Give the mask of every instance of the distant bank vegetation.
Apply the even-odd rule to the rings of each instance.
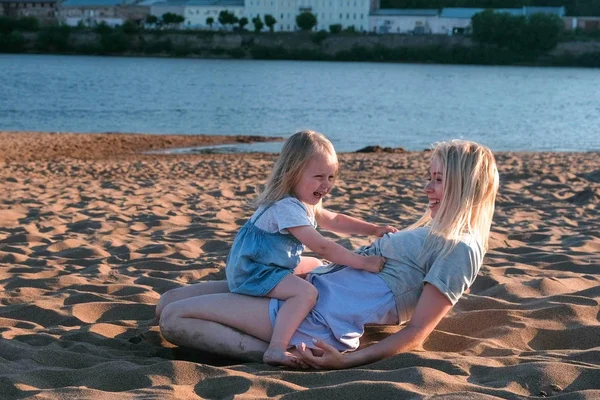
[[[472,37],[376,35],[368,35],[350,31],[340,32],[335,26],[331,31],[274,33],[270,32],[223,32],[159,29],[145,29],[131,22],[113,28],[103,24],[93,28],[68,26],[64,25],[40,26],[34,18],[28,17],[17,19],[0,17],[0,52],[11,53],[75,54],[88,55],[170,56],[183,57],[347,61],[403,62],[498,65],[550,65],[600,67],[600,52],[586,52],[554,54],[549,53],[561,41],[577,39],[577,33],[564,34],[562,20],[556,16],[537,14],[529,18],[488,10],[474,16]],[[593,33],[579,39],[597,40]]]
[[[495,8],[520,8],[524,6],[534,6],[557,7],[564,6],[566,10],[566,14],[570,16],[600,16],[600,1],[596,0],[381,0],[381,8],[412,8],[429,9],[451,7]]]

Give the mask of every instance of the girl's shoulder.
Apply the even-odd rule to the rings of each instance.
[[[306,205],[296,198],[292,196],[288,196],[272,204],[272,207],[278,212],[288,211],[289,212],[308,212]]]

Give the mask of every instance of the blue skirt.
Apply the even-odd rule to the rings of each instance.
[[[315,348],[312,342],[313,338],[323,341],[333,346],[340,351],[354,350],[358,348],[360,338],[364,333],[364,325],[369,324],[390,325],[399,323],[394,295],[385,282],[377,274],[345,267],[325,274],[310,274],[307,279],[317,288],[319,295],[316,305],[302,323],[290,341],[290,347],[304,343],[309,347]],[[269,305],[270,320],[273,326],[278,312],[284,301],[276,299],[271,299]]]

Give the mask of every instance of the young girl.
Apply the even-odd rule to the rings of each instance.
[[[388,232],[395,232],[395,228],[376,225],[325,210],[321,205],[323,197],[331,191],[338,171],[338,162],[332,143],[321,134],[313,131],[300,131],[290,137],[285,143],[264,190],[257,200],[258,209],[237,234],[228,257],[225,269],[229,290],[233,293],[273,298],[285,301],[275,321],[272,339],[263,359],[265,363],[293,366],[300,362],[287,350],[290,338],[316,303],[318,294],[316,288],[296,274],[305,274],[322,263],[313,257],[301,257],[305,245],[319,256],[332,262],[375,273],[380,271],[385,261],[384,257],[359,255],[320,235],[316,230],[317,223],[326,229],[342,233],[382,236]]]

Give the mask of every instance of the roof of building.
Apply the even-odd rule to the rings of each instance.
[[[187,5],[188,1],[189,0],[180,0],[162,1],[163,0],[149,4],[153,7],[173,7],[177,6],[182,7]]]
[[[168,1],[160,0],[143,0],[144,5],[148,5],[161,7],[178,6],[185,6],[208,7],[244,7],[244,0],[166,0]]]
[[[57,0],[0,0],[0,3],[19,3],[23,4],[34,3],[56,3],[59,1]]]
[[[379,9],[372,12],[372,15],[387,16],[437,16],[440,10],[437,9]]]
[[[66,0],[60,4],[60,7],[73,7],[92,6],[90,7],[97,6],[101,7],[114,6],[121,5],[127,3],[123,0]]]
[[[187,5],[202,6],[239,6],[243,7],[245,5],[244,0],[189,0]]]
[[[440,17],[445,18],[461,18],[470,19],[474,15],[485,10],[486,9],[480,8],[443,8],[440,14]]]
[[[553,14],[561,17],[565,16],[565,8],[564,6],[558,7],[536,7],[524,6],[523,9],[524,15],[530,16],[537,13],[549,14]]]

